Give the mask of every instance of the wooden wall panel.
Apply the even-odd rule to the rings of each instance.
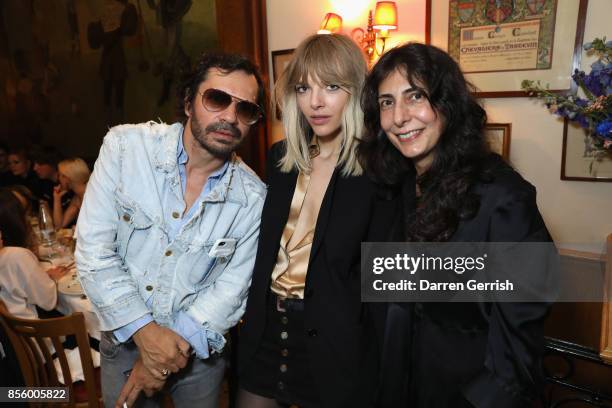
[[[545,335],[554,338],[574,343],[595,350],[599,350],[602,330],[601,324],[602,314],[602,302],[558,302],[553,305],[549,316],[545,324]],[[605,265],[599,254],[590,253],[568,250],[560,250],[560,256],[561,268],[564,274],[570,275],[579,289],[586,282],[601,282],[605,273]]]
[[[601,326],[602,328],[600,350],[600,356],[607,364],[612,364],[612,302],[604,302],[602,308],[602,322]],[[605,296],[609,300],[612,295],[612,233],[607,238],[606,269]]]
[[[266,0],[216,0],[217,32],[220,49],[226,52],[237,53],[248,56],[260,69],[266,92],[269,88],[267,31],[266,16]],[[268,145],[269,122],[265,119],[254,128],[249,137],[239,151],[240,156],[261,176],[263,176],[265,165],[265,156]],[[266,101],[265,111],[268,118],[269,105]]]
[[[554,304],[545,324],[545,335],[554,338],[566,341],[589,348],[598,352],[603,360],[612,365],[612,302],[603,302],[612,296],[612,234],[608,237],[607,246],[607,254],[603,256],[596,254],[574,251],[561,250],[561,265],[562,269],[568,270],[574,278],[578,289],[586,282],[604,281],[604,292],[601,302],[586,302],[558,303]]]

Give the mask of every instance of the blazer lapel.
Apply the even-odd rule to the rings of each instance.
[[[265,245],[270,249],[263,253],[272,254],[270,261],[273,265],[276,260],[281,236],[288,219],[291,201],[295,190],[297,178],[297,172],[283,173],[279,171],[274,176],[277,178],[268,192],[270,196],[268,202],[271,208],[266,217],[261,220],[263,230],[267,231],[266,234],[261,236],[259,245]]]
[[[339,170],[337,167],[333,173],[323,199],[319,213],[315,229],[314,237],[309,260],[309,264],[311,264],[318,251],[323,240],[330,216],[333,200],[334,193],[336,189],[335,186],[338,181],[339,175]]]

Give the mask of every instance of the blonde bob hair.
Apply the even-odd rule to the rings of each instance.
[[[69,179],[72,184],[85,184],[88,182],[90,175],[90,171],[85,161],[80,158],[71,158],[62,161],[58,163],[58,171],[65,175]]]
[[[367,67],[364,55],[359,47],[348,37],[337,34],[313,35],[307,38],[299,45],[287,67],[277,82],[274,91],[274,103],[282,110],[282,120],[286,141],[286,151],[279,163],[281,171],[286,172],[296,169],[302,172],[310,172],[311,166],[308,146],[313,136],[312,130],[297,104],[296,85],[307,83],[309,77],[321,85],[336,85],[348,93],[349,97],[342,115],[341,149],[339,155],[337,166],[341,168],[341,174],[345,176],[362,174],[363,171],[357,159],[356,146],[362,135],[364,127],[363,114],[360,104],[361,93],[367,72]]]

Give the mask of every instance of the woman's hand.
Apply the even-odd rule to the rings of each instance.
[[[68,270],[66,267],[62,266],[58,266],[49,269],[46,271],[50,278],[57,282],[60,279],[66,274]]]
[[[61,201],[61,199],[68,191],[62,189],[61,185],[58,185],[54,187],[53,191],[53,195],[54,201]]]

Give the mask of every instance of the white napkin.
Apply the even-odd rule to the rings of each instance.
[[[80,381],[84,381],[84,375],[79,352],[78,347],[73,349],[66,349],[65,352],[73,382]],[[64,380],[59,359],[55,357],[54,362],[55,368],[58,376],[58,380],[64,385]],[[99,367],[100,365],[100,354],[95,350],[90,348],[94,368]]]

